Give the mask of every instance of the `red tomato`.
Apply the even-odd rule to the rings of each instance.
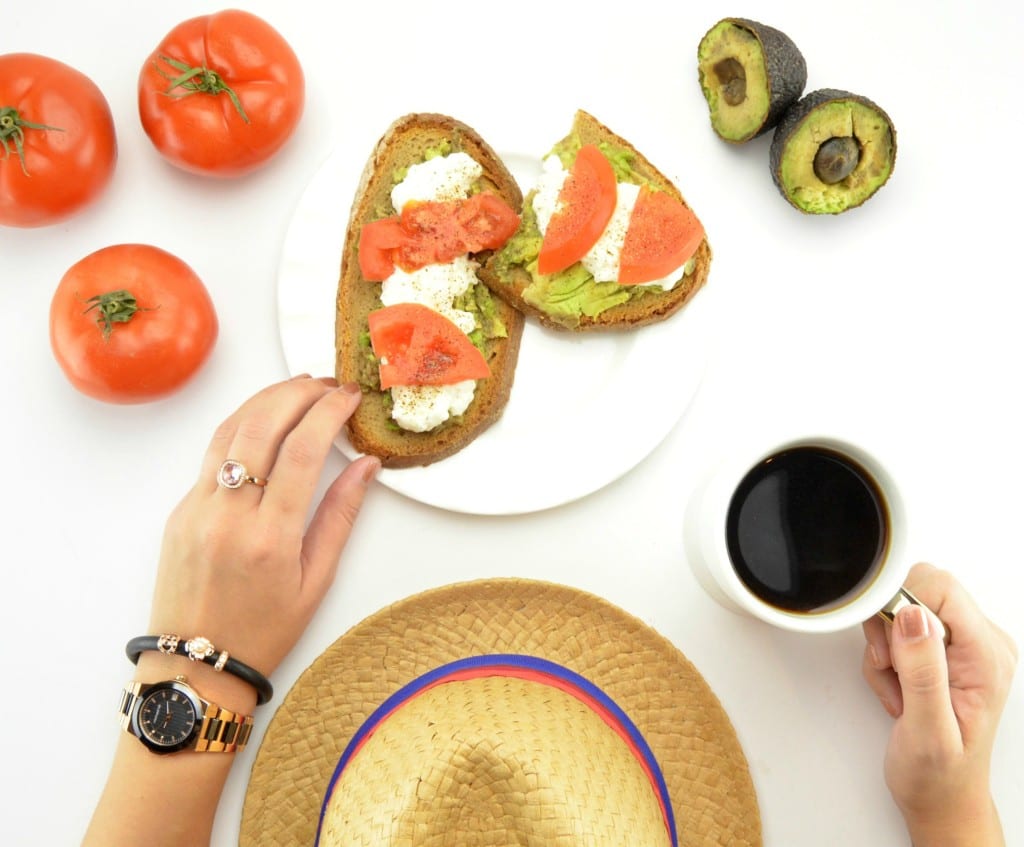
[[[630,218],[621,253],[619,284],[639,284],[661,279],[684,264],[695,253],[705,234],[703,226],[692,211],[671,195],[643,186],[640,192]]]
[[[502,199],[490,192],[484,192],[463,200],[407,203],[400,216],[379,220],[364,226],[360,234],[359,256],[362,275],[368,281],[381,281],[390,276],[396,264],[408,273],[431,264],[447,263],[459,256],[500,247],[519,227],[519,216]]]
[[[448,385],[470,379],[489,378],[490,370],[481,352],[455,324],[429,307],[414,303],[399,303],[369,313],[370,340],[375,355],[380,361],[380,378],[382,390],[398,385]]]
[[[50,341],[56,360],[73,386],[85,394],[110,403],[143,403],[163,397],[182,387],[208,359],[218,335],[218,322],[212,301],[202,281],[186,263],[160,248],[143,244],[122,244],[106,247],[83,258],[66,272],[55,291],[50,310]]]
[[[304,108],[304,75],[296,55],[284,38],[264,20],[244,11],[230,10],[190,19],[170,30],[141,68],[138,87],[138,105],[143,128],[160,153],[173,164],[191,172],[222,178],[244,175],[266,163],[293,134]]]
[[[559,209],[552,216],[544,236],[538,258],[538,273],[551,274],[567,268],[584,257],[600,237],[613,214],[617,198],[617,182],[611,164],[595,145],[584,145],[580,149],[558,196]]]
[[[69,217],[96,199],[110,182],[117,156],[116,134],[109,106],[100,89],[84,74],[56,60],[30,53],[13,53],[0,56],[0,225],[33,227],[51,224]]]

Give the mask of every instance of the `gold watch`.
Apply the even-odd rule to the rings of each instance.
[[[149,750],[161,754],[187,750],[202,752],[235,752],[244,749],[253,727],[253,716],[237,714],[205,700],[188,684],[184,675],[173,679],[150,684],[138,682],[130,683],[123,689],[119,715],[122,728],[139,739]]]

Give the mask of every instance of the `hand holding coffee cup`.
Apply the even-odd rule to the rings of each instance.
[[[697,493],[687,508],[685,538],[688,559],[703,587],[720,603],[784,628],[808,632],[833,631],[856,625],[877,613],[891,621],[901,606],[918,602],[902,584],[911,566],[905,550],[906,518],[898,487],[886,467],[868,452],[851,443],[832,438],[807,437],[737,455],[720,467]]]

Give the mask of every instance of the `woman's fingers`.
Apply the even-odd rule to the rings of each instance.
[[[308,408],[281,441],[271,473],[271,479],[260,502],[260,510],[272,512],[279,521],[297,517],[304,521],[313,499],[324,464],[336,437],[361,400],[361,392],[357,385],[347,384],[323,393]]]
[[[348,465],[327,490],[309,526],[303,544],[302,554],[303,566],[303,583],[317,597],[321,597],[333,581],[339,560],[363,501],[368,484],[374,479],[381,466],[380,460],[372,456],[363,456]]]
[[[920,750],[936,750],[941,754],[955,754],[962,748],[963,742],[951,699],[946,653],[938,620],[928,609],[918,605],[910,605],[899,610],[893,626],[892,641],[892,656],[903,698],[903,713],[907,720],[908,732]]]
[[[862,671],[864,678],[887,712],[893,717],[899,717],[903,710],[903,698],[896,672],[893,668],[890,641],[891,627],[879,617],[875,617],[863,623],[866,642],[862,664]]]
[[[218,427],[209,445],[202,464],[200,484],[211,494],[217,487],[217,475],[224,461],[230,459],[243,463],[249,475],[266,479],[270,476],[281,444],[286,435],[295,427],[313,404],[337,385],[332,379],[324,380],[299,377],[267,387],[249,399]],[[255,486],[242,486],[252,488],[255,494],[260,490]]]
[[[889,639],[890,635],[889,625],[880,617],[876,616],[866,621],[862,625],[867,645],[866,649],[871,665],[879,670],[891,668],[892,664]]]

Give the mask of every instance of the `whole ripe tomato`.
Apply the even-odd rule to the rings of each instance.
[[[142,403],[163,397],[182,387],[208,359],[218,335],[218,320],[209,293],[196,273],[181,259],[157,247],[144,244],[119,244],[100,249],[77,262],[63,275],[52,300],[50,312],[50,341],[56,360],[73,386],[85,394],[106,402],[127,404]]]
[[[30,53],[0,54],[0,225],[28,227],[51,225],[72,215],[98,197],[111,180],[117,156],[116,136],[110,108],[100,89],[85,75],[58,60]]]
[[[304,75],[296,55],[284,38],[264,20],[244,11],[228,10],[184,21],[169,32],[145,62],[139,76],[138,101],[142,127],[161,154],[172,163],[188,171],[216,177],[234,177],[247,173],[266,163],[292,135],[304,110]]]

